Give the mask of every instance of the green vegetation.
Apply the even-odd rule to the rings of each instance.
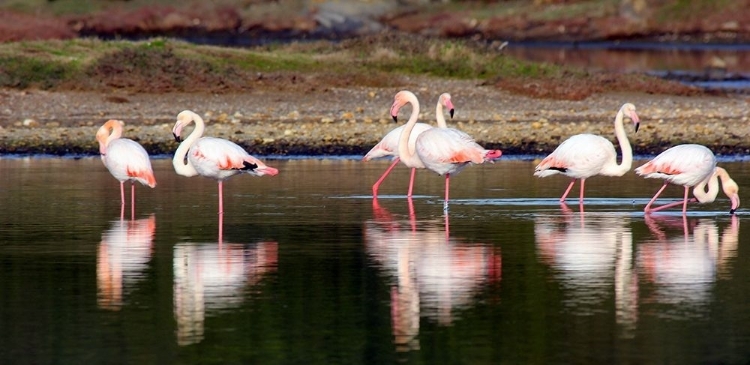
[[[506,55],[489,45],[467,40],[450,40],[391,34],[358,38],[340,42],[314,42],[278,44],[247,49],[195,45],[180,41],[160,38],[140,42],[81,39],[62,41],[19,42],[0,45],[0,87],[63,90],[67,89],[104,91],[119,90],[134,92],[235,92],[259,88],[305,92],[333,87],[367,86],[372,87],[400,87],[408,83],[406,76],[421,76],[475,80],[480,84],[502,88],[510,92],[545,98],[582,99],[594,93],[613,91],[631,91],[685,95],[697,93],[694,88],[646,76],[598,74],[556,65],[521,61]]]
[[[744,3],[739,1],[729,0],[673,0],[658,9],[656,16],[660,21],[675,21],[705,18],[707,15],[719,13],[723,11],[730,11],[734,8],[739,11],[744,11]]]
[[[338,85],[342,79],[369,84],[388,85],[385,75],[427,75],[439,77],[486,80],[501,77],[547,77],[561,74],[561,69],[557,66],[521,62],[503,55],[484,46],[466,41],[427,39],[411,36],[384,36],[358,39],[338,43],[324,42],[298,43],[241,49],[194,45],[179,41],[160,38],[141,42],[117,41],[101,41],[89,39],[11,43],[0,46],[0,86],[21,88],[34,87],[50,89],[71,87],[90,89],[112,88],[136,88],[154,91],[191,90],[199,84],[208,89],[242,89],[260,74],[313,76],[320,82]]]

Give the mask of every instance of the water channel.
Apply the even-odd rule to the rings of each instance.
[[[381,188],[379,199],[374,200],[369,188],[390,162],[362,162],[355,158],[267,159],[281,173],[274,177],[235,176],[225,183],[225,215],[217,216],[217,183],[211,179],[178,177],[165,156],[153,161],[158,184],[155,189],[136,186],[136,210],[121,209],[118,184],[96,158],[4,157],[0,167],[0,364],[140,363],[384,364],[679,363],[741,363],[750,358],[750,280],[750,235],[740,233],[748,216],[744,205],[735,217],[728,214],[729,202],[723,195],[713,204],[691,206],[686,217],[677,210],[644,216],[642,208],[661,183],[629,173],[620,178],[595,177],[588,181],[586,207],[578,207],[575,194],[567,207],[557,202],[568,181],[565,177],[534,178],[532,160],[504,158],[495,164],[470,167],[452,179],[450,212],[442,213],[443,178],[427,172],[418,173],[414,199],[405,198],[409,170],[397,167]],[[738,182],[743,203],[750,202],[744,182],[750,181],[750,161],[720,162]],[[666,200],[680,199],[683,190],[675,186],[667,190]]]

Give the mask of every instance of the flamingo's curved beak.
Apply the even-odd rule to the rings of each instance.
[[[450,98],[447,98],[447,100],[445,100],[445,105],[449,110],[449,115],[450,115],[452,119],[454,115],[454,107]]]
[[[179,143],[180,141],[181,143],[181,139],[179,135],[173,133],[173,134],[175,141]]]
[[[636,134],[638,132],[640,120],[638,116],[635,111],[631,111],[628,115],[635,125],[635,130]]]
[[[738,195],[736,194],[732,194],[734,195],[730,196],[731,205],[730,214],[734,214],[738,208],[740,204],[740,200]]]

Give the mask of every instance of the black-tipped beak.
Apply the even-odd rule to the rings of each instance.
[[[635,131],[637,134],[639,127],[640,124],[639,123],[635,123]]]
[[[174,138],[176,142],[181,142],[181,138],[175,134],[173,134]]]
[[[449,111],[449,115],[450,115],[452,119],[454,115],[454,110],[452,107]]]
[[[398,122],[397,118],[399,118],[395,115],[393,116],[392,117],[394,122]]]
[[[736,210],[734,209],[730,209],[730,214],[733,214],[731,215],[735,214]]]

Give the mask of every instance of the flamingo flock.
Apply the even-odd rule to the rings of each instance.
[[[400,162],[412,170],[406,197],[412,199],[416,169],[426,169],[446,178],[443,209],[447,213],[449,206],[450,178],[470,165],[494,162],[502,156],[502,150],[484,149],[467,133],[447,126],[444,114],[445,107],[452,118],[455,111],[450,94],[444,93],[439,96],[436,108],[436,127],[418,121],[420,114],[420,105],[415,93],[405,90],[396,93],[389,113],[397,123],[400,110],[408,105],[412,108],[407,122],[391,131],[363,157],[363,161],[392,156],[393,162],[372,186],[373,198],[377,198],[380,185]],[[647,214],[682,204],[685,215],[689,203],[711,203],[717,198],[720,181],[724,192],[731,202],[730,214],[734,214],[740,205],[738,185],[723,168],[717,166],[715,155],[705,146],[694,144],[683,144],[671,148],[634,170],[641,177],[663,179],[665,183],[643,209]],[[630,171],[633,161],[633,150],[625,130],[624,117],[629,118],[634,125],[634,132],[638,131],[640,119],[633,104],[625,102],[616,113],[613,130],[623,156],[618,164],[616,148],[607,138],[592,134],[580,134],[569,137],[535,167],[533,176],[544,177],[559,174],[566,175],[572,179],[559,201],[564,204],[576,180],[580,180],[579,205],[584,206],[585,179],[598,175],[618,177]],[[226,139],[204,136],[205,122],[196,112],[185,110],[178,114],[172,133],[179,145],[172,160],[175,173],[189,177],[199,175],[215,179],[218,183],[218,215],[223,215],[223,180],[243,172],[255,176],[276,176],[279,171],[247,153],[242,147]],[[121,205],[124,212],[125,200],[124,183],[131,180],[131,207],[134,212],[136,181],[152,188],[157,185],[147,153],[143,147],[133,140],[122,138],[123,121],[109,119],[96,134],[102,161],[111,174],[120,182]],[[684,200],[652,207],[668,184],[684,186]],[[182,141],[182,129],[191,124],[196,125],[191,133]],[[694,198],[689,198],[689,188],[693,189]]]

